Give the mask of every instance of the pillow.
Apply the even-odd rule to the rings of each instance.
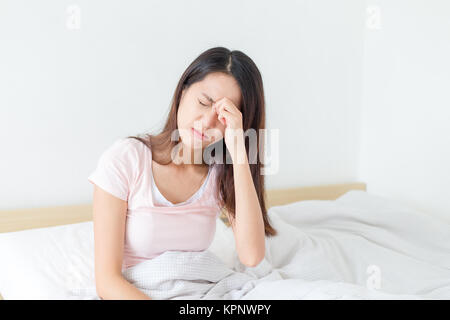
[[[60,300],[69,299],[73,289],[79,287],[84,287],[95,283],[94,272],[94,244],[93,221],[5,233],[0,233],[0,251],[2,255],[2,262],[0,266],[0,293],[5,300],[14,299],[28,300],[37,299],[49,299]],[[221,219],[217,219],[215,237],[209,248],[213,252],[232,268],[236,255],[232,230],[225,225]]]

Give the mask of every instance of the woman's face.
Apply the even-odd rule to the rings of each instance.
[[[212,108],[212,103],[224,97],[226,97],[232,101],[240,111],[241,109],[241,92],[237,81],[231,76],[227,74],[219,72],[215,72],[207,75],[204,79],[193,84],[190,87],[183,91],[177,115],[177,123],[181,141],[187,147],[194,149],[203,149],[209,145],[216,142],[224,137],[225,127],[218,119],[218,115]],[[195,133],[194,128],[197,132],[205,134],[202,139],[199,134]]]

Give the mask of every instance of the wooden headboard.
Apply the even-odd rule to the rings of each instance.
[[[71,205],[22,209],[8,210],[0,210],[0,233],[5,232],[9,232],[68,224],[78,223],[92,220],[92,204],[82,204],[78,205]],[[278,205],[281,205],[304,200],[335,200],[340,196],[351,190],[366,190],[366,183],[355,182],[357,183],[350,183],[289,188],[279,189],[270,189],[266,190],[266,198],[267,208]],[[222,214],[221,219],[228,225],[225,215]]]

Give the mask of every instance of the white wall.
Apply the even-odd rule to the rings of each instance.
[[[387,196],[419,210],[450,220],[450,60],[450,1],[428,0],[380,0],[367,2],[368,6],[377,6],[381,11],[381,29],[366,29],[364,48],[364,67],[362,132],[359,177],[368,184],[368,192]],[[374,21],[372,13],[367,19]]]
[[[117,138],[158,128],[165,119],[176,83],[188,64],[204,50],[218,45],[244,51],[257,63],[263,76],[267,103],[267,128],[280,128],[280,172],[266,179],[269,188],[355,181],[357,177],[362,74],[362,45],[364,14],[364,2],[356,0],[311,0],[278,2],[270,1],[167,1],[76,1],[48,0],[34,1],[2,0],[0,6],[0,143],[2,151],[0,159],[0,209],[7,209],[85,203],[92,200],[92,186],[86,179],[94,169],[100,153]],[[80,30],[66,28],[67,7],[75,3],[81,10]]]

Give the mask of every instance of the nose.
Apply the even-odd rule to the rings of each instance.
[[[210,109],[203,114],[203,121],[204,127],[208,128],[212,128],[215,127],[216,123],[217,120],[218,122],[217,114],[212,107]]]

